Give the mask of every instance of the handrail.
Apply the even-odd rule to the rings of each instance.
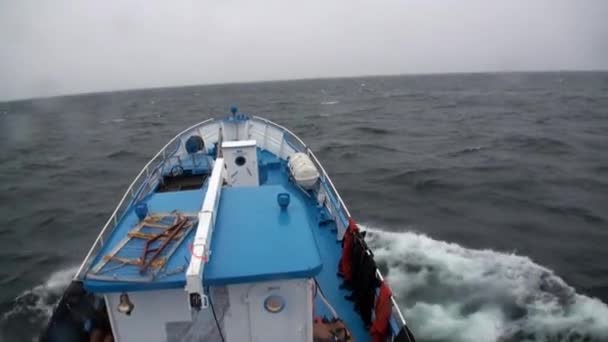
[[[276,127],[282,130],[287,133],[292,137],[296,139],[305,149],[308,154],[314,159],[315,163],[319,166],[322,173],[324,177],[327,181],[331,188],[331,189],[336,196],[347,218],[350,217],[350,214],[342,199],[340,195],[337,191],[333,183],[328,175],[322,165],[309,147],[296,135],[288,129],[282,125],[278,124],[266,119],[257,116],[253,116],[254,118]]]
[[[103,246],[103,241],[102,239],[113,220],[114,222],[113,229],[118,222],[117,213],[121,208],[130,193],[134,197],[133,189],[134,185],[138,182],[145,172],[148,178],[149,167],[159,156],[163,155],[163,161],[166,161],[166,149],[179,138],[180,138],[188,132],[198,127],[213,121],[216,119],[210,118],[189,127],[179,133],[175,136],[159,150],[154,157],[151,158],[138,174],[126,190],[117,206],[97,237],[82,263],[74,278],[79,280],[86,266],[90,261],[91,256],[95,251],[98,245]]]
[[[288,133],[293,137],[303,146],[308,150],[308,146],[296,135],[288,129],[276,123],[264,118],[258,116],[254,116],[252,117],[258,120],[259,120],[276,127]]]
[[[320,162],[318,160],[316,156],[308,147],[307,149],[308,151],[310,156],[314,159],[315,163],[319,166],[324,176],[331,188],[331,189],[336,196],[347,218],[351,217],[349,212],[340,195],[336,189],[333,183]]]
[[[330,178],[322,165],[309,147],[296,135],[288,129],[278,124],[266,119],[257,116],[253,116],[254,118],[264,122],[282,130],[290,135],[298,141],[305,148],[307,153],[312,157],[315,163],[320,169],[323,175],[340,204],[340,209],[345,213],[347,218],[351,217],[349,212],[345,204]],[[391,298],[392,306],[396,308],[395,312],[396,311],[401,324],[405,326],[406,322],[400,309],[393,295]],[[381,281],[384,281],[383,277],[380,271],[376,270],[377,275]]]
[[[103,237],[113,221],[115,226],[118,222],[117,214],[127,198],[127,195],[131,194],[131,199],[135,196],[139,196],[139,190],[133,193],[133,187],[145,173],[147,179],[150,176],[149,167],[159,156],[163,155],[163,164],[167,157],[166,149],[178,139],[190,131],[196,128],[217,120],[212,118],[193,125],[180,132],[159,150],[148,162],[135,178],[125,192],[116,208],[100,232],[76,274],[74,279],[80,279],[85,268],[90,261],[91,256],[99,245],[103,246]],[[258,116],[253,116],[254,119],[264,122],[265,124],[273,126],[288,134],[304,147],[305,151],[314,161],[319,168],[323,176],[340,205],[340,209],[347,218],[351,217],[349,212],[345,204],[332,181],[322,165],[309,147],[296,135],[291,131],[285,127],[269,120]],[[406,323],[401,311],[395,300],[394,296],[390,296],[393,307],[395,307],[401,324],[405,326]],[[382,274],[376,270],[380,280],[383,280]]]

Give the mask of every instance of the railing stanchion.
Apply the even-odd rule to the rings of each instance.
[[[161,154],[163,158],[163,164],[166,159],[166,149],[179,138],[188,132],[196,128],[214,121],[216,119],[209,119],[191,126],[181,132],[173,138],[165,145],[161,149],[144,167],[135,178],[123,195],[117,206],[97,237],[81,265],[73,279],[81,279],[85,270],[85,268],[91,260],[93,253],[97,250],[98,246],[103,246],[105,234],[107,230],[116,226],[118,222],[118,212],[122,207],[128,195],[131,194],[131,198],[133,198],[133,187],[145,173],[147,178],[149,175],[149,167]],[[171,153],[175,153],[179,147],[179,144],[176,149]]]

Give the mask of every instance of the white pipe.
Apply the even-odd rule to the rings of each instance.
[[[318,283],[315,278],[315,285],[318,291],[317,292],[318,296],[319,294],[322,301],[331,312],[333,317],[335,318],[339,318],[339,316],[336,311],[333,307],[328,301],[325,297]]]
[[[112,221],[117,220],[116,215],[133,186],[137,182],[144,172],[148,172],[148,167],[160,154],[165,152],[166,148],[178,138],[182,136],[189,131],[193,129],[204,125],[215,120],[213,118],[201,122],[191,126],[181,132],[173,138],[149,161],[131,184],[121,199],[118,205],[98,236],[88,253],[75,276],[75,280],[79,278],[95,249],[100,242],[102,237]],[[342,209],[349,219],[351,216],[340,195],[322,165],[314,154],[301,139],[287,128],[264,118],[253,116],[253,118],[278,128],[289,134],[293,138],[300,143],[309,154],[316,162],[340,204]],[[406,322],[393,296],[391,296],[391,301],[393,306],[396,310],[402,325],[406,325]],[[380,280],[384,280],[378,269],[377,274]]]

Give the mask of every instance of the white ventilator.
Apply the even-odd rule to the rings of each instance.
[[[295,153],[291,155],[288,163],[291,174],[297,184],[303,188],[308,190],[312,189],[318,180],[320,175],[317,169],[312,161],[307,154],[303,153]]]

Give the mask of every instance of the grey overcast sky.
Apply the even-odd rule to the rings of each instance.
[[[109,90],[246,81],[386,74],[531,70],[573,70],[608,69],[608,0],[323,0],[188,0],[0,0],[0,100]]]

